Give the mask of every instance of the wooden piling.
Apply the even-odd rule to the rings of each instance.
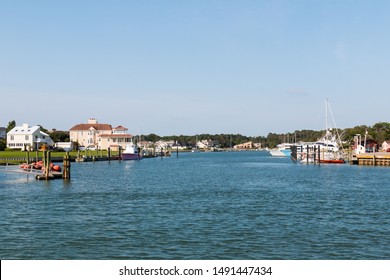
[[[69,152],[66,152],[66,154],[63,159],[63,179],[66,180],[70,180],[70,159]]]
[[[50,166],[51,160],[51,153],[50,151],[46,151],[46,159],[45,172],[45,176],[48,178],[50,174],[49,174],[50,172],[50,168],[51,170]]]
[[[313,163],[316,163],[317,161],[316,162],[317,158],[317,150],[315,145],[313,148]],[[319,164],[319,159],[318,161]]]
[[[321,161],[320,159],[321,157],[320,158],[321,154],[320,149],[320,145],[318,145],[318,161],[319,165]]]
[[[26,163],[29,164],[30,162],[29,152],[30,151],[26,150]]]
[[[306,162],[308,165],[309,161],[309,145],[307,145],[306,152]]]

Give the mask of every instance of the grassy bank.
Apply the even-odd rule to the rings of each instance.
[[[27,154],[27,152],[17,151],[0,151],[0,163],[19,163],[26,162]],[[51,152],[51,157],[54,158],[63,158],[66,153],[64,152]],[[28,155],[30,162],[36,159],[37,153],[35,152],[29,152]],[[77,152],[70,152],[70,156],[74,156],[73,157],[77,155]],[[42,158],[42,152],[38,152],[38,158]]]
[[[27,152],[23,151],[0,151],[0,158],[25,158],[27,154]],[[67,153],[65,152],[51,152],[51,156],[54,157],[62,157]],[[30,159],[31,158],[37,156],[35,151],[33,152],[29,152]],[[77,155],[77,152],[70,152],[70,155],[73,156]],[[40,157],[42,156],[42,152],[38,152],[38,156]]]

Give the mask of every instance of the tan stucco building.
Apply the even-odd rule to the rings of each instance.
[[[88,149],[100,149],[105,150],[109,148],[109,147],[114,150],[120,148],[125,149],[126,145],[132,142],[133,138],[133,135],[127,133],[128,129],[122,126],[119,126],[114,128],[109,124],[99,124],[97,120],[91,117],[86,124],[78,124],[74,126],[69,130],[70,134],[70,139],[72,142],[76,142],[80,145],[85,147]]]

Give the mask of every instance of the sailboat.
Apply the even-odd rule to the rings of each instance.
[[[301,163],[315,163],[315,162],[331,164],[342,164],[346,163],[342,155],[341,138],[339,134],[337,129],[335,127],[335,132],[334,134],[333,129],[328,127],[328,113],[329,111],[333,121],[334,127],[336,126],[331,109],[329,103],[328,99],[326,99],[326,106],[325,110],[326,116],[326,125],[325,135],[318,140],[314,143],[307,145],[306,152],[302,148],[301,157]]]
[[[322,140],[323,140],[323,146],[325,147],[325,151],[323,154],[322,159],[320,156],[320,163],[326,163],[341,164],[345,163],[345,161],[342,156],[340,147],[341,143],[340,135],[339,134],[337,128],[335,128],[336,134],[333,133],[332,129],[328,127],[328,110],[330,113],[333,121],[334,127],[336,127],[331,108],[330,107],[328,99],[326,99],[325,109],[326,115],[325,120],[326,118],[326,131],[325,135]]]

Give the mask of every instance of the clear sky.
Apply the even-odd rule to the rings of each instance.
[[[285,133],[303,129],[321,130],[325,128],[325,99],[329,98],[337,127],[344,128],[390,121],[390,1],[384,0],[235,0],[174,0],[41,1],[0,0],[0,126],[5,126],[13,119],[19,124],[41,125],[48,129],[69,130],[74,124],[85,123],[89,117],[97,118],[99,122],[126,126],[131,134],[185,135],[231,133],[238,133],[249,136],[265,136],[269,133]]]

